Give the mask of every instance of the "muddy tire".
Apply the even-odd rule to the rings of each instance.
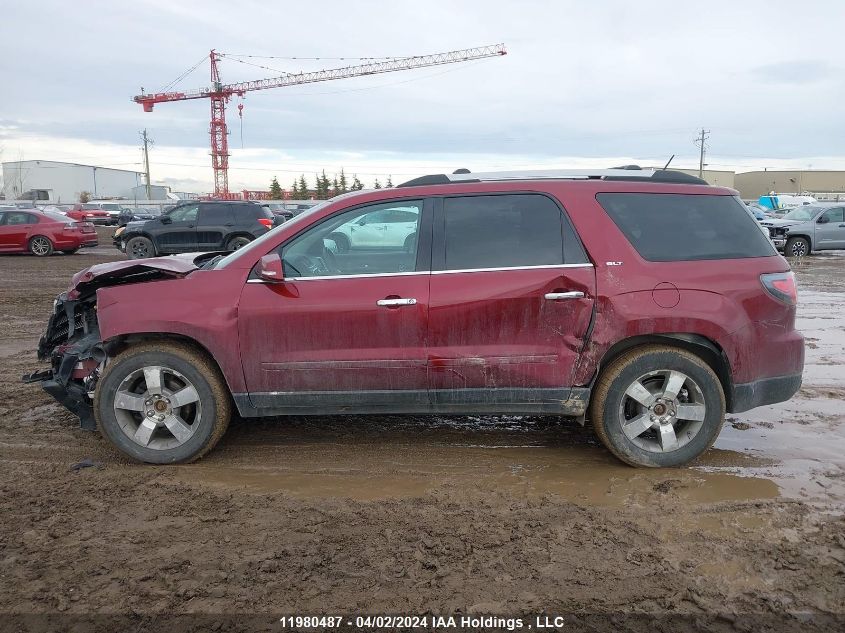
[[[154,246],[151,240],[142,236],[138,236],[130,239],[126,244],[126,253],[129,259],[138,259],[154,257],[156,255]]]
[[[28,249],[34,255],[40,257],[44,257],[52,255],[54,249],[52,243],[49,238],[41,235],[36,235],[29,240]]]
[[[186,463],[199,459],[213,448],[226,431],[232,414],[230,394],[217,366],[207,355],[187,345],[164,342],[138,344],[125,350],[109,362],[97,386],[94,402],[94,411],[101,434],[119,451],[138,461],[157,464]]]
[[[640,467],[677,467],[691,462],[712,446],[722,427],[725,415],[725,398],[719,378],[703,360],[689,352],[671,347],[654,345],[636,348],[617,358],[602,371],[591,398],[590,415],[595,432],[604,445],[618,458],[629,465]]]
[[[227,250],[232,251],[236,251],[250,243],[251,240],[249,238],[242,236],[231,238],[227,244]]]
[[[784,254],[788,257],[801,257],[811,255],[811,248],[810,243],[805,237],[793,237],[788,239],[784,248]]]

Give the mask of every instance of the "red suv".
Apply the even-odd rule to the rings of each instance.
[[[315,414],[550,414],[590,420],[599,438],[621,461],[638,466],[677,466],[693,460],[714,443],[726,414],[789,399],[801,385],[804,339],[795,329],[796,289],[793,274],[735,192],[674,171],[617,169],[603,171],[433,175],[391,189],[345,194],[317,206],[230,254],[187,255],[95,265],[77,274],[59,299],[39,345],[39,358],[51,361],[52,369],[28,376],[80,416],[84,428],[99,428],[116,447],[137,460],[156,463],[187,462],[204,455],[221,438],[235,409],[243,417]]]

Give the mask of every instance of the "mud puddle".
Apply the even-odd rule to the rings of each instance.
[[[779,486],[768,478],[749,475],[748,469],[765,467],[768,461],[729,450],[711,450],[700,462],[705,469],[652,470],[634,469],[620,463],[593,442],[589,431],[535,419],[479,417],[472,425],[467,418],[416,419],[391,429],[387,438],[378,424],[360,419],[331,419],[325,424],[279,420],[271,431],[269,421],[254,428],[246,421],[234,432],[234,439],[218,449],[221,455],[195,465],[165,471],[179,483],[260,494],[281,493],[299,498],[406,499],[441,492],[453,494],[463,491],[502,493],[519,499],[552,495],[577,504],[609,506],[644,506],[663,496],[696,503],[778,498]]]

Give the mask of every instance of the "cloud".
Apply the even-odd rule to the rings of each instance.
[[[750,71],[751,75],[764,81],[779,84],[807,84],[841,77],[843,70],[832,65],[824,60],[796,60],[764,65],[754,68]]]

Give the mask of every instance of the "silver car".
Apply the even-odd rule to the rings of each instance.
[[[808,255],[815,251],[837,249],[845,249],[845,203],[816,203],[795,208],[779,219],[765,219],[759,223],[768,229],[774,245],[779,249],[783,250],[785,255],[798,257]]]

